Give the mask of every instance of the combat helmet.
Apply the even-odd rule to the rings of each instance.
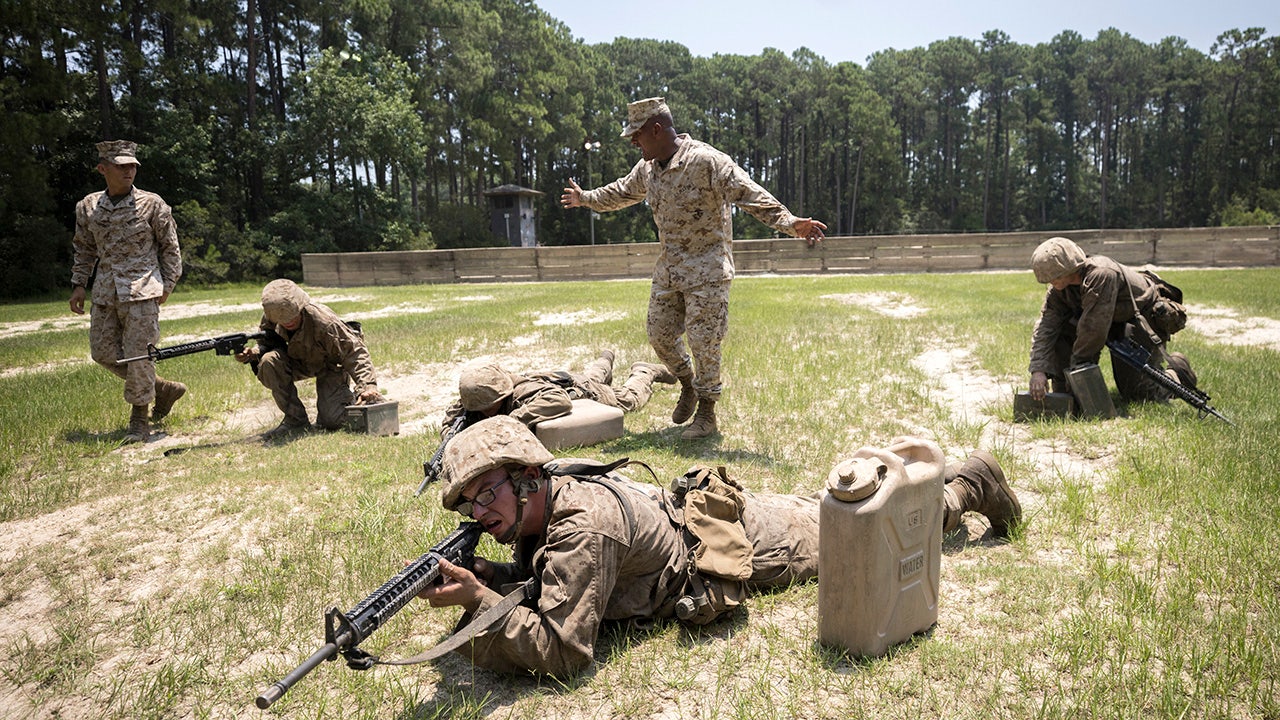
[[[1033,252],[1031,265],[1037,281],[1041,283],[1048,283],[1078,270],[1085,262],[1086,254],[1076,243],[1064,237],[1053,237],[1041,243]]]
[[[301,314],[303,308],[311,302],[309,295],[290,279],[277,279],[267,284],[264,288],[262,294],[262,303],[264,314],[268,321],[278,325],[285,325],[291,322]]]
[[[511,395],[513,386],[509,375],[496,363],[472,364],[461,371],[459,382],[460,401],[464,409],[469,412],[478,412],[489,408]]]
[[[442,506],[451,511],[459,504],[462,492],[473,480],[492,469],[512,464],[529,467],[540,467],[554,458],[527,426],[506,414],[484,419],[462,430],[448,442],[442,460]]]

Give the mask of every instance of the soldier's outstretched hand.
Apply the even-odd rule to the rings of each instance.
[[[580,207],[582,204],[581,199],[582,189],[572,177],[569,181],[570,186],[563,188],[564,192],[561,198],[562,206],[567,208]]]
[[[822,222],[809,218],[803,218],[796,221],[794,228],[798,236],[806,239],[808,246],[812,247],[816,244],[821,242],[825,236],[823,231],[828,227]]]

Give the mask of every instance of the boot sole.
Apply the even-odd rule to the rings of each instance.
[[[1019,501],[1009,485],[1001,467],[995,457],[990,453],[984,450],[976,450],[971,454],[986,465],[1002,490],[1012,503],[1015,518],[1013,522],[1006,526],[1004,533],[995,533],[999,535],[1007,535],[1009,528],[1021,522],[1022,510]]]

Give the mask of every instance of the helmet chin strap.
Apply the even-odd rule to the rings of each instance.
[[[515,521],[510,531],[502,538],[497,539],[500,544],[509,544],[517,542],[523,535],[524,510],[528,502],[530,493],[538,490],[541,484],[541,471],[539,471],[539,478],[533,479],[526,478],[524,474],[526,468],[521,468],[517,477],[513,478],[512,483],[517,492],[517,503],[515,515]]]

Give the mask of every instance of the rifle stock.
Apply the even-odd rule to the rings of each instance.
[[[415,492],[415,497],[420,496],[426,487],[437,480],[442,469],[442,457],[448,442],[461,430],[467,425],[467,417],[465,412],[457,417],[447,433],[443,437],[442,441],[430,460],[423,464],[424,478]]]
[[[1195,408],[1202,419],[1206,415],[1213,415],[1231,426],[1235,424],[1209,404],[1210,396],[1198,389],[1185,386],[1149,364],[1150,352],[1129,338],[1123,338],[1118,340],[1109,340],[1106,344],[1122,361],[1139,370],[1177,397]]]
[[[347,613],[340,612],[336,606],[328,608],[325,615],[325,643],[292,671],[264,690],[254,701],[258,708],[267,709],[301,679],[322,663],[342,655],[352,669],[368,669],[377,663],[377,659],[356,647],[425,589],[440,580],[439,560],[443,558],[451,563],[469,568],[473,561],[475,548],[483,532],[479,522],[466,521],[459,524],[458,528],[368,596]]]
[[[263,330],[251,333],[234,333],[190,342],[162,348],[149,344],[147,354],[134,357],[116,360],[116,365],[123,365],[142,360],[158,361],[212,350],[218,355],[229,355],[242,352],[249,340],[261,340],[267,336],[267,331]]]

